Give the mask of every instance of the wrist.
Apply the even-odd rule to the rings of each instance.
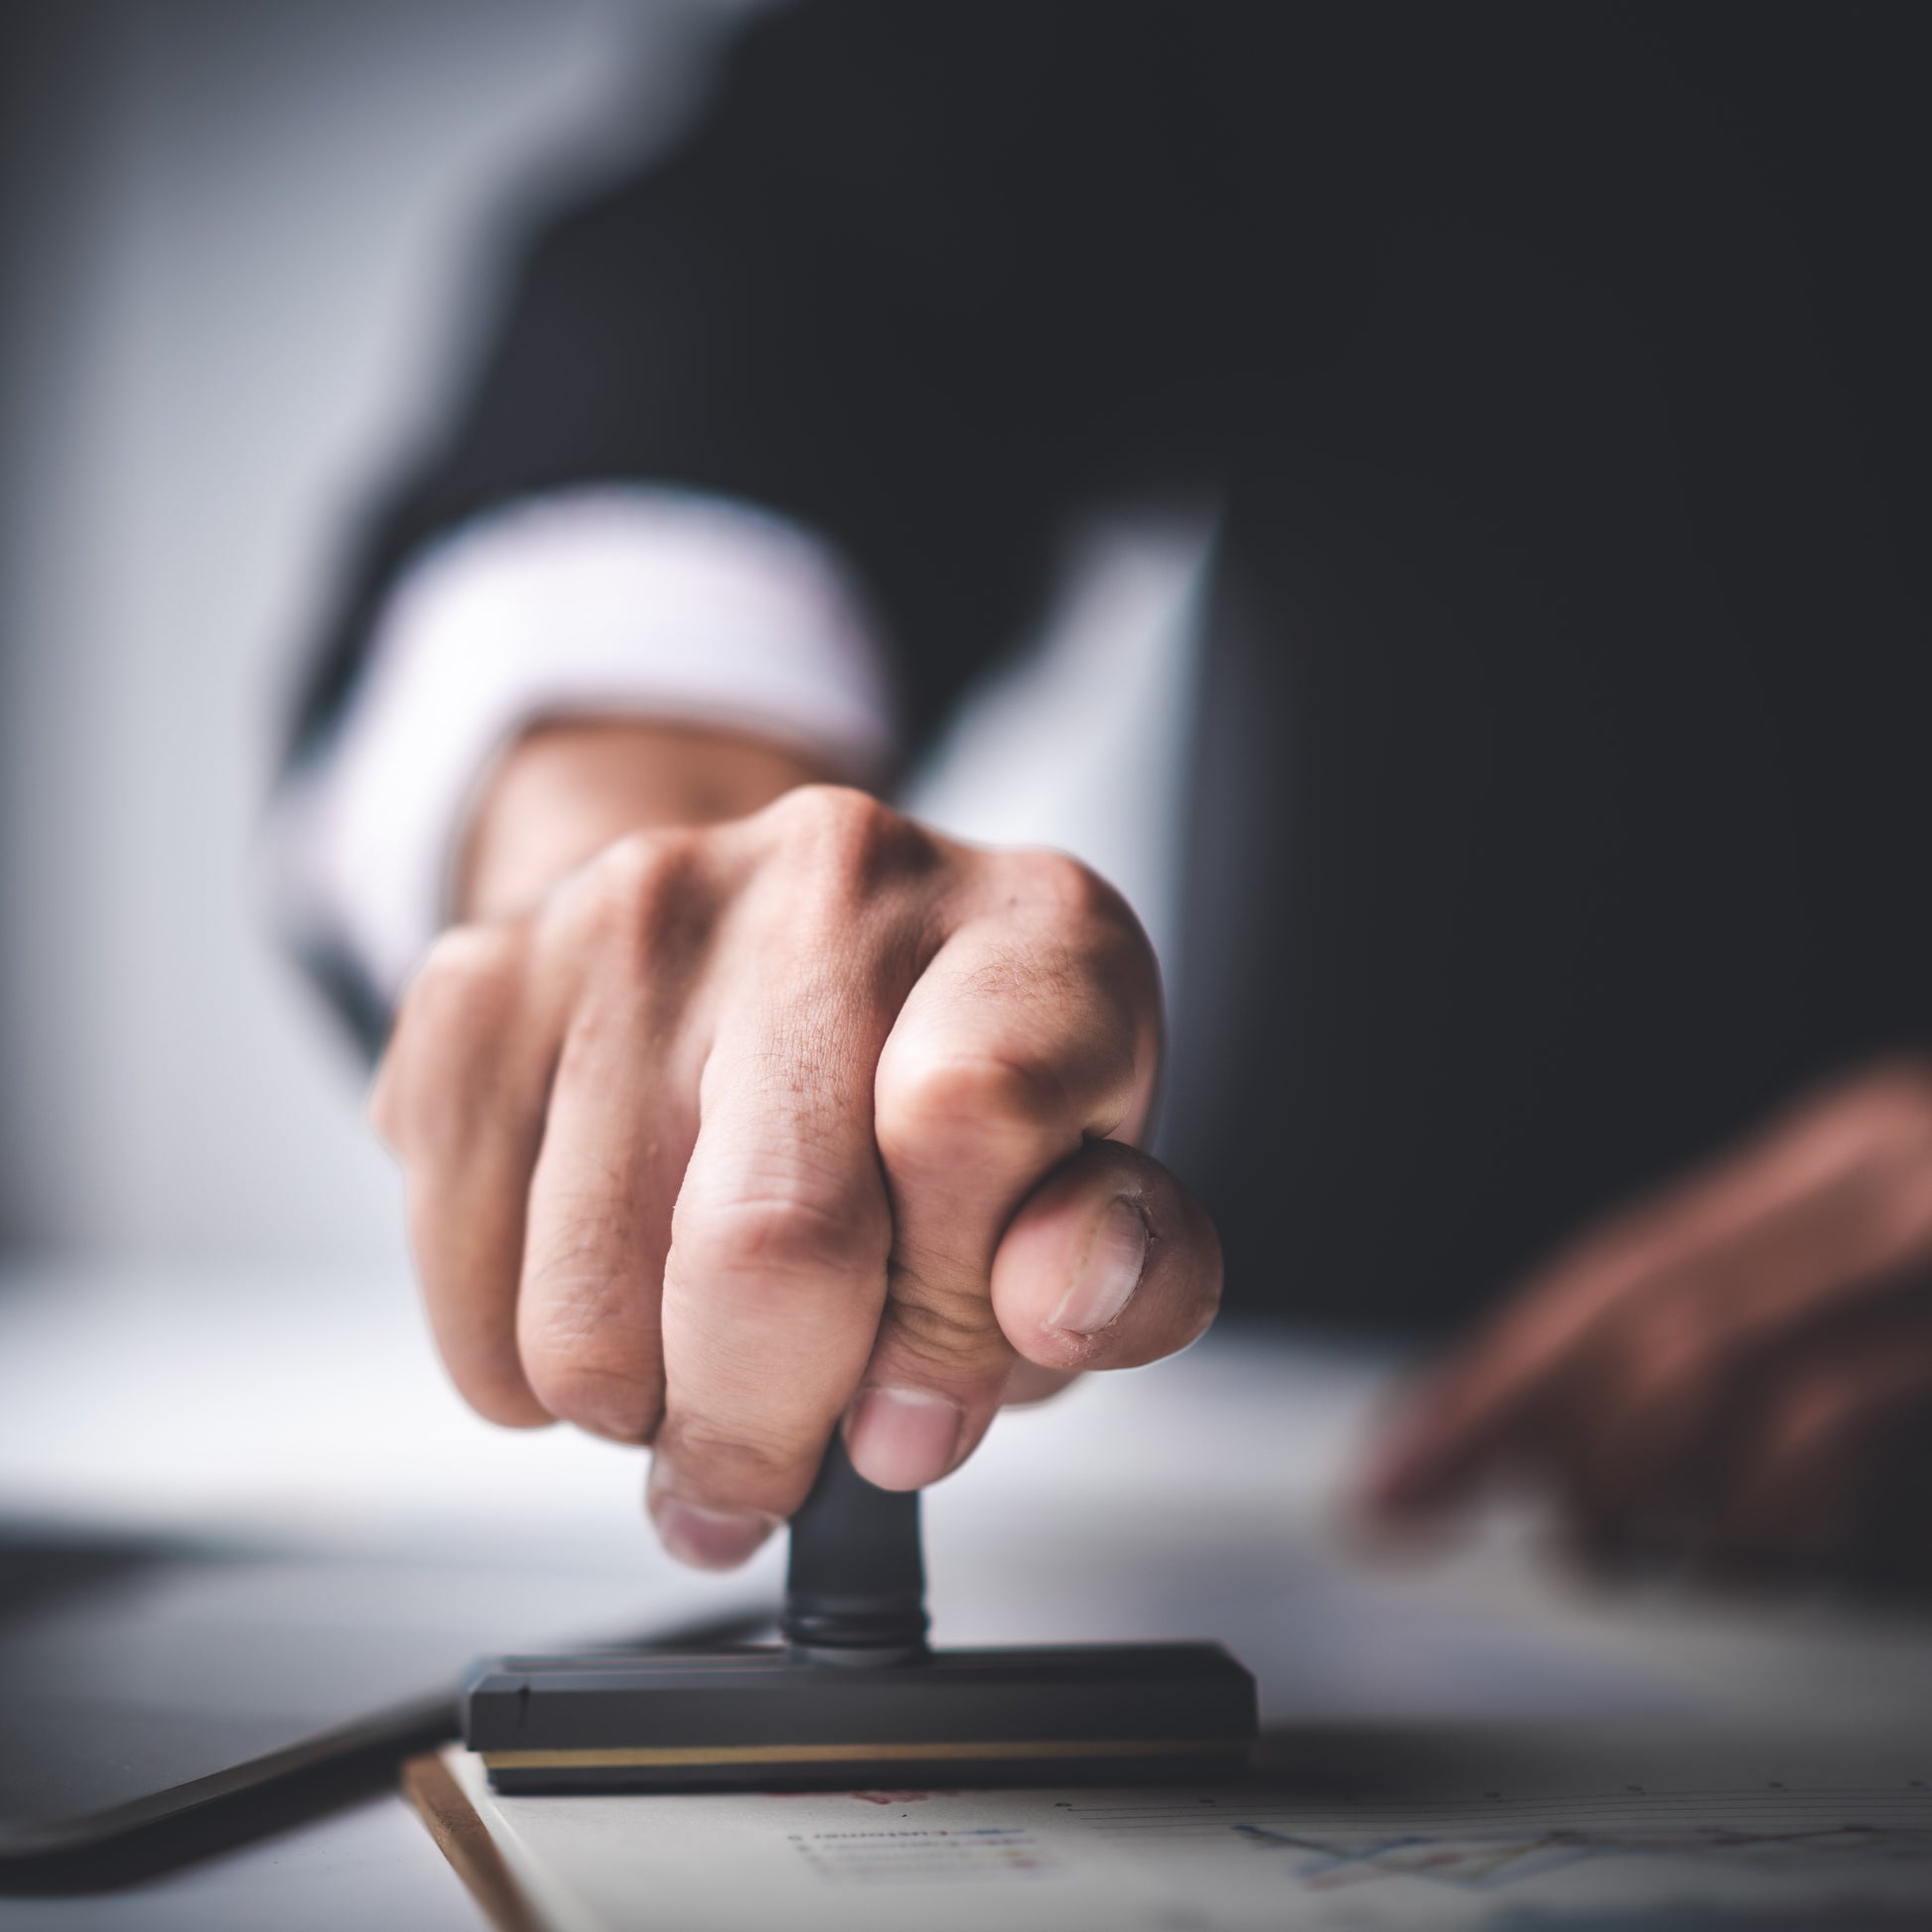
[[[620,837],[654,827],[713,824],[748,815],[793,787],[834,776],[821,761],[798,750],[745,734],[635,719],[555,719],[532,726],[515,741],[491,770],[463,839],[456,879],[456,914],[463,921],[502,919],[526,912],[542,900],[558,881]]]

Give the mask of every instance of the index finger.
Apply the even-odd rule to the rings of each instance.
[[[682,1559],[710,1566],[738,1562],[804,1499],[834,1423],[860,1377],[884,1299],[891,1224],[872,1135],[871,1076],[884,1024],[871,1003],[850,1001],[836,960],[771,979],[781,992],[761,994],[725,1016],[700,1081],[700,1127],[673,1212],[661,1312],[665,1403],[650,1475],[649,1507],[665,1544]]]

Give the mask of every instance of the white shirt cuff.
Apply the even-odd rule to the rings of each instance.
[[[523,729],[544,715],[598,713],[644,716],[745,731],[800,747],[857,780],[879,776],[891,759],[895,735],[882,649],[862,596],[829,550],[797,527],[746,505],[661,487],[605,485],[535,497],[485,515],[429,548],[399,582],[377,620],[362,677],[333,733],[293,780],[268,829],[273,893],[282,923],[302,945],[347,955],[379,997],[392,1005],[449,912],[453,864],[471,808],[491,762]]]

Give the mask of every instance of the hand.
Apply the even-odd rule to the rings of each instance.
[[[1495,1474],[1511,1470],[1553,1488],[1586,1547],[1606,1555],[1662,1544],[1723,1568],[1830,1568],[1900,1573],[1932,1564],[1932,1066],[1904,1060],[1871,1069],[1810,1099],[1726,1159],[1593,1232],[1540,1274],[1480,1335],[1427,1381],[1384,1449],[1362,1498],[1371,1522],[1398,1528],[1439,1516]]]
[[[745,818],[621,836],[539,895],[529,910],[455,927],[438,943],[403,1003],[371,1111],[406,1170],[412,1242],[438,1345],[460,1390],[483,1415],[513,1426],[563,1419],[604,1436],[654,1447],[648,1504],[668,1548],[701,1565],[735,1564],[801,1501],[841,1416],[855,1466],[884,1487],[907,1489],[939,1478],[970,1454],[1002,1402],[1079,1369],[1140,1365],[1185,1345],[1206,1327],[1219,1296],[1219,1251],[1210,1223],[1170,1174],[1132,1145],[1149,1119],[1159,1051],[1158,972],[1138,923],[1119,896],[1074,861],[1048,854],[981,851],[937,837],[859,791],[805,784]]]

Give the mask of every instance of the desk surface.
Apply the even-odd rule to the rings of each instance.
[[[966,1642],[1193,1635],[1220,1637],[1258,1669],[1266,1723],[1283,1727],[1544,1725],[1614,1720],[1658,1728],[1772,1717],[1843,1749],[1932,1728],[1932,1645],[1924,1622],[1797,1600],[1744,1608],[1654,1589],[1608,1599],[1543,1569],[1528,1550],[1530,1525],[1495,1521],[1456,1559],[1425,1569],[1380,1568],[1351,1558],[1330,1529],[1335,1488],[1387,1378],[1363,1359],[1236,1336],[1211,1341],[1163,1368],[1094,1380],[1053,1405],[1004,1419],[975,1462],[928,1498],[928,1555],[939,1640]],[[639,1456],[563,1433],[509,1435],[471,1419],[441,1382],[405,1282],[126,1267],[0,1273],[0,1509],[185,1529],[259,1529],[474,1559],[515,1548],[532,1562],[661,1577],[638,1519]],[[408,1925],[420,1932],[479,1923],[465,1894],[401,1800],[383,1798],[124,1894],[86,1899],[0,1902],[0,1932],[24,1928]]]

